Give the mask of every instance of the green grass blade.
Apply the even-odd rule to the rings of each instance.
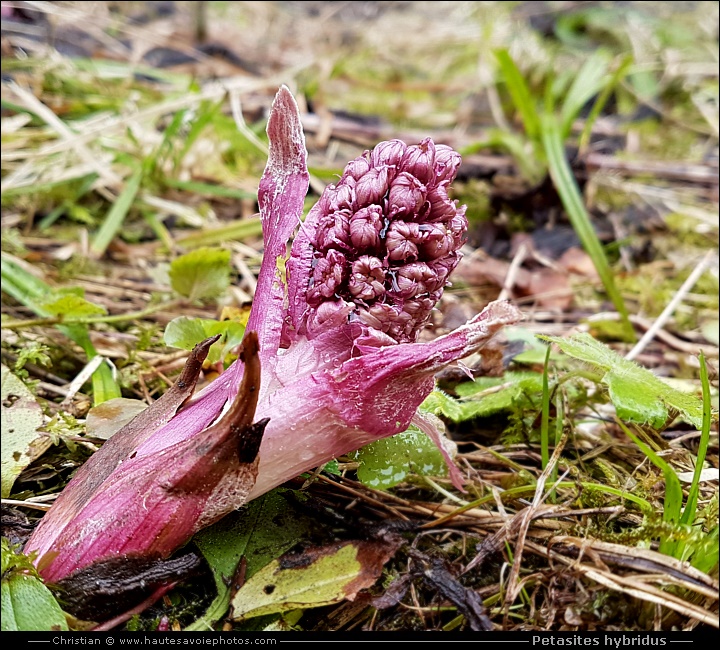
[[[635,341],[635,334],[629,319],[627,310],[621,295],[615,285],[610,267],[601,244],[593,227],[583,201],[581,194],[564,153],[563,143],[557,118],[553,115],[544,115],[542,122],[542,139],[547,157],[551,177],[573,227],[585,249],[590,256],[609,296],[620,316],[628,339]]]
[[[0,275],[2,279],[2,291],[6,293],[22,304],[31,309],[41,316],[48,314],[42,313],[38,305],[39,300],[52,289],[40,279],[27,271],[14,261],[11,256],[3,253],[0,268]]]
[[[92,375],[93,397],[93,405],[96,406],[111,399],[117,398],[122,396],[120,388],[116,380],[110,367],[107,362],[103,362]]]
[[[679,523],[683,497],[682,488],[676,473],[671,466],[667,463],[649,446],[632,433],[628,427],[618,419],[617,422],[622,429],[658,469],[662,471],[665,481],[665,495],[663,513],[663,521],[673,524]],[[659,551],[677,558],[679,545],[677,541],[664,539],[660,542]]]
[[[695,519],[699,492],[700,477],[705,460],[710,437],[710,429],[712,417],[712,411],[707,367],[704,354],[701,352],[699,360],[700,362],[700,375],[702,387],[703,405],[703,416],[700,440],[698,450],[693,478],[688,494],[687,502],[680,521],[683,524],[692,524]]]
[[[563,434],[564,428],[564,406],[562,393],[559,389],[556,393],[556,398],[555,403],[556,409],[555,438],[554,443],[556,447],[559,444]],[[550,478],[550,484],[554,484],[557,480],[558,472],[558,464],[556,464],[551,473]],[[556,491],[554,487],[549,496],[549,501],[554,504],[556,497]]]
[[[544,178],[546,174],[545,156],[539,142],[530,140],[521,134],[496,129],[491,132],[487,140],[479,144],[484,148],[491,148],[505,150],[514,158],[521,175],[533,184],[539,184]]]
[[[633,62],[632,56],[628,55],[618,67],[604,87],[594,104],[586,120],[579,142],[579,151],[581,155],[584,152],[589,144],[593,126],[599,115],[603,109],[616,87],[628,72]]]
[[[507,50],[502,49],[495,52],[496,57],[504,80],[514,105],[521,117],[527,136],[534,141],[539,137],[541,130],[540,122],[535,103],[523,76]]]
[[[184,248],[193,248],[205,246],[211,246],[234,240],[242,240],[249,237],[258,236],[262,234],[262,225],[259,218],[251,218],[234,221],[227,225],[222,227],[199,231],[187,236],[181,238],[177,238],[175,243]]]
[[[543,371],[542,384],[542,401],[541,424],[541,455],[542,469],[545,469],[549,460],[549,413],[550,395],[548,378],[550,353],[551,347],[548,346],[546,352]]]
[[[110,243],[120,229],[125,218],[138,192],[143,175],[143,169],[139,168],[133,174],[127,182],[125,187],[119,195],[106,216],[100,228],[93,239],[90,248],[91,253],[97,257],[101,257],[105,252]]]
[[[174,171],[177,171],[181,163],[202,132],[219,112],[225,103],[225,97],[214,103],[208,102],[202,102],[196,111],[197,115],[195,119],[192,123],[187,134],[184,138],[182,147],[176,154],[174,158]]]
[[[183,181],[170,178],[166,178],[162,180],[167,187],[169,187],[198,194],[222,198],[241,199],[257,199],[257,193],[239,189],[235,189],[213,184],[194,181]]]
[[[607,73],[608,65],[607,56],[601,52],[597,52],[588,58],[576,76],[566,95],[561,108],[561,136],[566,139],[570,133],[573,122],[587,102],[601,90],[603,79]]]

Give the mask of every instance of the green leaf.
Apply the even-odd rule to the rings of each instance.
[[[101,257],[121,227],[124,220],[138,192],[143,175],[143,169],[139,167],[126,182],[125,186],[108,212],[100,228],[93,239],[90,248],[91,253],[97,257]]]
[[[437,416],[442,416],[447,418],[454,422],[460,421],[462,414],[462,410],[459,402],[440,390],[435,388],[420,406],[422,410]]]
[[[216,248],[200,248],[179,257],[172,262],[169,273],[172,288],[179,294],[192,300],[196,300],[217,297],[230,285],[230,251]]]
[[[67,294],[58,296],[57,293],[40,303],[41,308],[51,315],[74,319],[79,318],[84,318],[107,313],[105,308],[95,304],[78,295],[72,294]]]
[[[207,630],[227,612],[230,601],[230,582],[242,557],[246,559],[246,579],[252,577],[255,573],[295,545],[309,532],[312,522],[295,511],[283,496],[283,490],[275,490],[249,503],[247,509],[224,518],[220,522],[196,535],[194,540],[211,568],[218,591],[218,595],[205,614],[186,629],[192,631]]]
[[[174,319],[168,323],[164,335],[164,341],[166,345],[183,349],[190,350],[199,342],[220,333],[223,337],[211,347],[206,362],[211,365],[224,359],[231,350],[241,343],[245,330],[245,326],[239,322],[230,320],[224,321],[219,321],[211,319],[193,318],[181,316]]]
[[[478,418],[490,417],[500,413],[513,410],[519,400],[523,399],[525,395],[542,395],[542,375],[532,372],[508,372],[501,378],[487,377],[480,377],[471,382],[466,382],[456,387],[456,391],[460,397],[468,399],[456,402],[460,413],[451,415],[451,411],[447,408],[442,414],[457,423]],[[497,389],[476,398],[476,394],[493,388]]]
[[[44,423],[42,409],[26,386],[6,366],[2,365],[0,383],[0,398],[3,409],[0,427],[1,433],[1,463],[2,471],[0,492],[3,498],[9,497],[15,480],[25,467],[47,450],[52,444],[50,437],[38,434],[37,429]]]
[[[68,631],[65,615],[50,591],[37,576],[35,570],[28,557],[11,549],[5,537],[2,541],[2,578],[0,589],[2,631]]]
[[[323,606],[354,598],[359,590],[371,586],[381,574],[383,565],[394,553],[397,547],[387,542],[371,541],[341,542],[327,547],[311,549],[295,556],[285,556],[272,562],[255,574],[238,592],[232,602],[234,619],[238,620],[297,609],[303,609]]]
[[[375,442],[365,446],[356,453],[356,458],[360,464],[357,471],[358,479],[367,486],[377,489],[387,489],[400,483],[410,474],[444,476],[447,472],[447,468],[440,452],[432,441],[422,432],[412,426],[407,431]]]
[[[648,423],[656,429],[662,429],[677,412],[681,413],[693,426],[700,427],[702,423],[702,402],[697,396],[677,390],[634,362],[624,359],[610,348],[587,334],[581,333],[568,338],[544,336],[540,338],[557,344],[564,353],[588,364],[603,373],[602,382],[608,386],[610,397],[620,418],[624,420],[643,424]]]
[[[2,631],[68,631],[65,615],[50,591],[38,578],[18,573],[12,573],[7,579],[3,579],[1,584],[2,592],[1,598],[2,604]]]

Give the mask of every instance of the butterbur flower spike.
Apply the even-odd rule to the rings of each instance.
[[[101,484],[94,480],[92,495],[75,480],[66,488],[28,543],[27,550],[39,550],[39,570],[48,579],[58,579],[112,554],[170,553],[201,527],[293,477],[372,442],[405,430],[412,422],[433,439],[446,458],[453,483],[461,490],[463,479],[439,430],[416,410],[434,386],[434,376],[441,368],[480,349],[502,326],[520,321],[521,313],[507,302],[494,302],[462,327],[430,342],[416,342],[458,261],[467,226],[464,207],[449,199],[447,191],[461,163],[457,152],[428,138],[410,147],[399,140],[383,142],[348,164],[337,184],[328,186],[299,229],[286,264],[288,285],[281,270],[286,260],[286,244],[300,223],[308,182],[305,143],[297,106],[288,88],[282,87],[275,98],[268,122],[269,159],[258,190],[265,248],[245,341],[257,335],[262,372],[255,415],[261,424],[252,425],[252,411],[248,408],[241,427],[229,434],[217,430],[238,407],[238,393],[248,399],[248,375],[254,372],[247,353],[228,370],[170,418],[160,418],[141,436],[131,426],[117,434],[77,474],[90,477],[94,465],[113,468]],[[148,478],[132,486],[138,493],[131,499],[126,495],[142,464],[152,469],[166,464],[170,454],[177,468],[171,481]],[[227,436],[261,440],[258,465],[224,447]],[[139,524],[140,516],[126,517],[129,501],[149,521]],[[238,482],[239,468],[257,478]],[[216,460],[202,458],[213,447]],[[230,402],[230,411],[213,424]]]

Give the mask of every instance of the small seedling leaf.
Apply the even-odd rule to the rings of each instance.
[[[82,296],[71,293],[67,293],[59,296],[56,294],[51,296],[40,304],[41,308],[49,314],[55,316],[60,316],[70,319],[83,318],[106,314],[106,309],[87,300]]]
[[[211,365],[223,360],[230,351],[241,343],[245,329],[244,325],[236,321],[220,321],[209,319],[182,317],[174,318],[167,326],[164,335],[164,341],[166,345],[183,349],[190,350],[200,341],[221,333],[222,338],[211,347],[206,362]]]
[[[172,262],[169,273],[172,288],[180,295],[191,300],[196,300],[214,298],[221,294],[230,285],[230,251],[206,247],[197,249],[179,257]]]

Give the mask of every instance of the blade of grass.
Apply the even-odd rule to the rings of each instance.
[[[205,128],[219,112],[225,102],[225,97],[214,103],[207,101],[202,101],[196,111],[196,119],[193,121],[187,134],[184,138],[183,145],[174,157],[174,164],[173,171],[177,171],[181,162],[202,132]]]
[[[541,131],[540,122],[532,96],[523,76],[507,50],[502,49],[495,52],[496,57],[504,80],[514,105],[521,117],[527,136],[533,140],[537,139]]]
[[[536,141],[531,141],[523,135],[506,131],[494,130],[489,135],[489,139],[481,143],[482,148],[491,148],[505,150],[513,157],[522,175],[534,184],[539,184],[546,175],[546,166],[544,158],[544,152],[536,146]]]
[[[573,122],[585,105],[602,87],[602,81],[607,72],[608,66],[607,56],[601,52],[596,52],[587,59],[577,74],[565,97],[561,110],[561,136],[566,139],[570,133]]]
[[[204,246],[210,246],[233,240],[242,240],[250,237],[262,235],[262,225],[259,217],[254,217],[248,219],[236,220],[223,227],[200,231],[175,240],[176,245],[186,248],[194,248]]]
[[[700,478],[709,444],[712,413],[710,390],[707,368],[704,354],[701,352],[699,359],[700,363],[700,375],[702,388],[703,406],[703,416],[701,434],[694,473],[687,500],[680,522],[684,524],[691,525],[696,517]]]
[[[650,446],[646,444],[637,436],[620,420],[616,418],[617,423],[625,433],[640,449],[658,469],[662,471],[665,481],[665,494],[663,512],[663,521],[672,524],[680,523],[680,515],[683,498],[682,487],[676,473],[671,466],[656,453]],[[660,541],[659,551],[677,558],[679,544],[675,540],[664,539]]]
[[[169,178],[164,178],[164,184],[169,187],[197,194],[207,195],[221,198],[242,199],[257,199],[257,194],[253,192],[195,181],[185,181]]]
[[[175,112],[171,121],[163,132],[163,137],[160,143],[147,157],[144,163],[144,166],[149,176],[155,176],[157,171],[162,177],[165,163],[173,152],[173,141],[176,135],[178,135],[184,124],[189,109],[183,108]]]
[[[158,238],[168,250],[173,250],[174,246],[174,242],[171,234],[164,224],[158,217],[156,212],[142,209],[142,216]]]
[[[636,340],[634,330],[630,322],[626,306],[614,282],[612,272],[601,244],[596,234],[584,205],[582,197],[565,155],[557,117],[553,115],[542,115],[542,139],[548,161],[550,175],[573,227],[584,247],[590,256],[609,296],[620,316],[627,338],[632,341]]]
[[[582,156],[585,152],[589,144],[593,126],[599,115],[616,87],[626,75],[633,62],[632,56],[628,55],[618,67],[604,87],[594,104],[585,122],[584,128],[579,140],[579,155]]]
[[[545,469],[549,460],[549,412],[550,396],[548,376],[549,368],[550,346],[547,346],[543,370],[542,385],[542,401],[541,424],[541,457],[542,469]]]
[[[71,196],[65,200],[53,210],[38,223],[39,230],[46,230],[63,214],[69,210],[70,206],[74,203],[78,203],[84,195],[91,191],[93,185],[98,177],[95,173],[87,177],[79,179],[79,185],[76,191],[72,192]]]
[[[104,254],[108,246],[119,230],[138,192],[144,171],[142,168],[138,168],[126,183],[124,188],[117,198],[107,214],[100,228],[95,235],[90,247],[90,252],[95,256],[99,258]]]
[[[556,408],[556,415],[555,438],[554,443],[556,447],[562,438],[564,430],[564,405],[562,391],[558,390],[556,393],[556,398],[555,402]],[[550,476],[549,482],[554,485],[557,480],[558,474],[558,464],[553,469]],[[556,498],[556,491],[554,486],[549,494],[549,501],[554,503]]]

